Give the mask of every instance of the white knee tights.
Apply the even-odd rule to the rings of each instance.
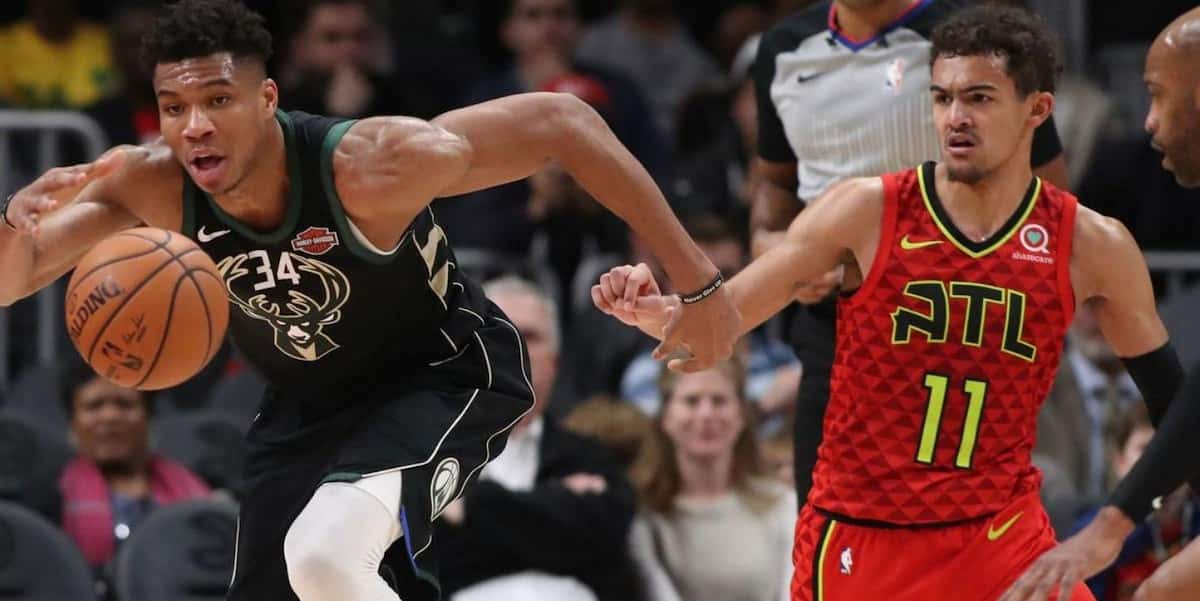
[[[284,552],[289,580],[294,591],[301,601],[398,601],[398,597],[377,573],[386,550],[403,534],[398,518],[400,501],[400,472],[363,479],[355,483],[328,483],[320,486],[288,531],[284,543]]]

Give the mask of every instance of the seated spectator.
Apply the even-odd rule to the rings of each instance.
[[[62,527],[80,548],[89,565],[99,570],[114,557],[116,549],[154,508],[174,503],[209,496],[209,486],[181,464],[151,452],[149,431],[153,410],[152,400],[143,392],[118,386],[97,375],[86,365],[80,364],[70,369],[64,383],[64,399],[70,422],[70,437],[79,455],[68,463],[60,477]]]
[[[604,444],[626,470],[630,470],[641,454],[653,427],[651,419],[639,409],[624,400],[598,395],[576,406],[564,419],[562,424],[564,428],[579,435],[594,439]]]
[[[402,115],[431,118],[436,110],[434,101],[420,94],[422,88],[393,78],[374,63],[376,57],[390,54],[376,29],[368,0],[310,0],[303,9],[302,25],[292,39],[281,79],[281,106],[286,109],[339,117],[354,118],[381,115]]]
[[[1068,335],[1068,344],[1054,383],[1039,413],[1035,461],[1047,476],[1042,491],[1049,513],[1059,529],[1072,524],[1079,511],[1101,501],[1108,490],[1109,456],[1105,437],[1113,419],[1129,406],[1143,404],[1135,384],[1103,336],[1094,312],[1085,305],[1077,313]]]
[[[75,0],[28,0],[29,18],[0,29],[0,104],[21,108],[38,109],[81,108],[99,100],[111,91],[115,82],[115,74],[111,59],[109,34],[103,26],[86,22],[79,18]]]
[[[579,31],[576,0],[507,0],[507,11],[500,25],[500,37],[505,47],[512,52],[512,62],[499,71],[478,81],[469,88],[461,103],[469,105],[517,93],[544,91],[571,93],[593,106],[604,118],[617,137],[653,176],[660,177],[668,170],[670,161],[668,146],[654,124],[646,101],[635,84],[623,77],[573,58]],[[542,231],[570,242],[570,232],[561,233],[562,211],[547,215],[539,210],[538,192],[523,180],[501,186],[439,201],[437,208],[440,222],[457,247],[484,249],[519,259],[528,254],[536,236]],[[612,217],[595,217],[598,222],[609,221]],[[489,214],[488,220],[478,219],[479,214]]]
[[[507,277],[485,284],[485,292],[507,315],[524,337],[530,363],[529,373],[537,404],[515,427],[503,452],[483,469],[479,481],[441,514],[437,535],[443,543],[441,575],[444,597],[453,601],[627,601],[636,595],[636,576],[625,544],[635,508],[635,495],[620,466],[598,442],[570,433],[542,415],[556,375],[560,340],[554,303],[543,291],[523,280]]]
[[[624,0],[616,13],[593,26],[582,36],[577,53],[579,59],[618,72],[635,81],[649,100],[656,124],[670,139],[674,138],[678,108],[683,100],[701,86],[720,75],[714,62],[694,41],[675,9],[672,0]]]
[[[113,58],[118,74],[119,86],[114,93],[87,108],[84,113],[96,120],[108,137],[110,145],[150,143],[160,136],[157,102],[152,83],[152,69],[140,58],[141,39],[152,27],[160,6],[148,0],[125,0],[115,10],[110,19]],[[88,161],[93,158],[80,156],[80,161]]]
[[[1180,551],[1186,543],[1200,534],[1200,522],[1195,518],[1200,510],[1200,501],[1188,486],[1184,486],[1163,499],[1161,508],[1138,526],[1129,537],[1115,562],[1107,569],[1088,580],[1088,585],[1098,601],[1125,601],[1133,598],[1138,587],[1160,565]],[[1114,483],[1130,470],[1141,455],[1154,433],[1145,405],[1138,402],[1127,408],[1115,423],[1110,433],[1112,445],[1111,479]],[[1095,509],[1078,520],[1076,530],[1091,522],[1095,515]]]
[[[634,481],[644,505],[631,533],[631,545],[653,601],[776,601],[790,598],[792,534],[798,505],[792,490],[763,474],[762,463],[753,430],[751,408],[744,394],[745,369],[735,358],[700,373],[680,374],[663,369],[660,384],[664,401],[646,450],[634,470]]]
[[[749,227],[749,210],[756,179],[749,163],[757,148],[757,105],[753,79],[748,75],[762,37],[756,33],[746,41],[738,52],[730,69],[728,82],[704,87],[686,99],[680,109],[676,168],[667,192],[674,209],[681,215],[711,213]]]

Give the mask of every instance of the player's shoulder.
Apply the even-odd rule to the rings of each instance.
[[[1122,222],[1114,218],[1103,215],[1083,205],[1078,205],[1073,232],[1073,247],[1075,256],[1102,258],[1103,253],[1124,249],[1131,247],[1136,250],[1137,247],[1132,235]]]
[[[400,161],[414,169],[424,169],[429,161],[436,160],[439,156],[461,152],[464,139],[433,122],[414,117],[402,116],[378,116],[355,121],[347,130],[335,148],[334,161],[335,170],[374,171],[381,169],[395,170],[402,165],[391,161]]]
[[[884,176],[873,176],[869,177],[854,177],[843,180],[833,185],[809,205],[812,206],[835,203],[841,205],[853,204],[858,205],[881,203],[885,195],[885,185]]]
[[[886,195],[886,191],[883,176],[850,178],[833,185],[804,208],[810,215],[809,221],[814,222],[816,227],[832,231],[842,231],[853,230],[865,222],[877,221],[882,213]]]

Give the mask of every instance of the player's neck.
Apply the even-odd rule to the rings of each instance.
[[[853,8],[839,3],[835,5],[836,21],[838,32],[848,38],[855,40],[867,40],[873,37],[886,27],[893,23],[913,5],[921,0],[890,0],[871,7],[861,8]]]
[[[255,230],[270,231],[276,228],[283,220],[288,208],[288,195],[290,188],[289,173],[287,169],[287,152],[281,127],[277,122],[273,131],[268,137],[265,146],[258,154],[261,159],[252,166],[242,181],[233,189],[225,193],[213,196],[214,200],[226,213]]]
[[[1033,175],[1026,156],[1025,162],[1009,161],[977,182],[969,183],[950,181],[944,164],[938,166],[935,185],[942,204],[954,224],[963,234],[976,241],[985,241],[1006,224],[1025,198]]]
[[[680,495],[692,498],[709,498],[718,497],[728,492],[731,488],[732,456],[725,456],[713,458],[694,458],[681,453],[677,453],[676,460],[681,480],[681,486]]]

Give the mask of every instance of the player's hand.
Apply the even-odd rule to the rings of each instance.
[[[114,172],[124,163],[126,153],[122,150],[115,150],[103,156],[95,162],[51,169],[24,188],[14,194],[7,208],[4,218],[21,233],[37,236],[39,220],[73,200],[84,187],[96,180]]]
[[[1081,531],[1039,557],[1005,593],[998,601],[1047,601],[1052,593],[1057,592],[1059,600],[1067,600],[1076,585],[1103,570],[1115,560],[1134,527],[1133,523],[1116,508],[1107,506],[1102,508],[1096,518]]]
[[[673,296],[663,296],[660,288],[649,268],[644,262],[636,266],[626,265],[615,267],[601,276],[598,284],[591,288],[593,302],[598,309],[628,325],[634,326],[659,339],[663,339],[663,329],[679,306],[678,298]]]
[[[815,304],[821,302],[842,284],[844,275],[844,266],[840,265],[819,278],[797,287],[793,299],[803,304]]]
[[[734,303],[732,295],[726,286],[721,286],[706,298],[698,302],[690,304],[680,304],[679,308],[668,315],[668,322],[664,328],[662,341],[652,354],[656,360],[668,360],[668,368],[677,371],[691,373],[706,370],[714,364],[731,356],[741,328],[741,316]],[[690,357],[680,357],[681,353],[690,353]]]

